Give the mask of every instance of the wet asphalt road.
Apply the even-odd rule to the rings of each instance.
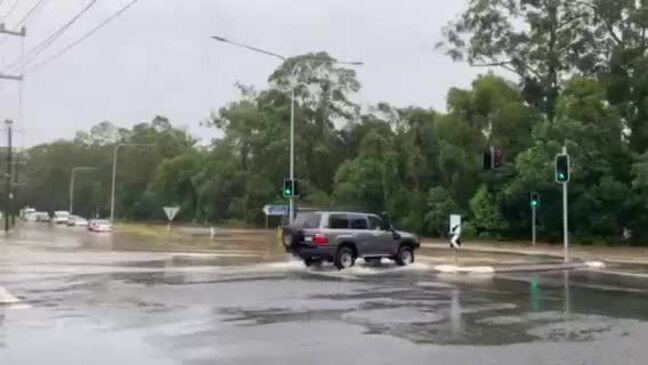
[[[648,358],[648,279],[585,271],[479,277],[432,274],[429,264],[421,263],[402,269],[386,263],[374,268],[363,264],[341,273],[327,266],[311,271],[284,255],[270,242],[240,245],[227,241],[210,253],[182,253],[180,249],[145,251],[145,239],[124,235],[91,235],[84,231],[61,227],[31,226],[0,242],[0,286],[21,300],[18,304],[0,305],[0,364],[411,364],[647,364]]]

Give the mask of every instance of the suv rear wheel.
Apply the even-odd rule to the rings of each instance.
[[[292,244],[293,236],[288,232],[284,231],[283,233],[282,231],[282,243],[286,249],[291,248]]]
[[[346,246],[339,249],[335,257],[334,263],[336,267],[340,270],[349,268],[353,266],[355,262],[355,256],[353,251],[350,247],[346,247]]]
[[[402,245],[399,249],[397,254],[395,258],[396,263],[400,266],[403,266],[411,264],[414,262],[414,252],[411,246],[407,245]]]

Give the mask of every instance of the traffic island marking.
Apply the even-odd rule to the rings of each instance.
[[[555,271],[585,269],[605,269],[605,263],[598,261],[589,261],[587,262],[574,262],[547,264],[509,265],[511,266],[465,266],[465,267],[453,265],[438,265],[433,267],[434,270],[440,273],[444,273],[486,275],[490,275],[499,273],[522,272]]]
[[[0,305],[5,305],[16,304],[21,302],[21,300],[13,295],[3,287],[1,285],[0,288]]]

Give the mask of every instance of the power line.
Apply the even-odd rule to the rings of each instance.
[[[42,7],[41,6],[45,4],[48,0],[39,0],[16,24],[14,27],[14,31],[18,31],[20,27],[21,26],[38,10]],[[4,43],[7,39],[7,37],[5,37],[0,40],[0,45]]]
[[[27,69],[26,72],[30,72],[52,61],[62,55],[88,38],[112,21],[120,16],[140,0],[133,0],[115,13],[79,38],[78,39],[56,53],[47,58],[43,61]]]
[[[27,52],[26,59],[23,63],[21,59],[15,61],[3,69],[4,71],[18,67],[21,68],[32,61],[41,53],[54,42],[71,26],[89,10],[99,0],[91,0],[85,7],[66,23],[37,45]]]
[[[17,28],[24,24],[27,20],[31,16],[38,10],[40,9],[41,5],[43,5],[49,0],[39,0],[21,19],[17,22],[15,27]]]
[[[20,0],[15,0],[13,4],[12,4],[10,8],[1,18],[4,20],[12,14],[15,10]]]

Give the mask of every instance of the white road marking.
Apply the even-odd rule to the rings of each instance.
[[[10,308],[17,309],[15,305],[20,305],[21,301],[20,299],[16,297],[7,290],[4,287],[0,286],[0,306],[9,306]]]
[[[438,265],[433,267],[435,270],[442,273],[457,273],[478,274],[493,274],[495,271],[492,266],[481,266],[461,267],[454,265]]]
[[[637,273],[629,272],[614,271],[608,270],[600,270],[602,271],[597,271],[595,272],[600,272],[606,274],[618,276],[622,276],[640,278],[648,278],[648,274]]]
[[[594,269],[603,269],[606,267],[605,263],[598,261],[588,261],[584,264],[588,267]]]

